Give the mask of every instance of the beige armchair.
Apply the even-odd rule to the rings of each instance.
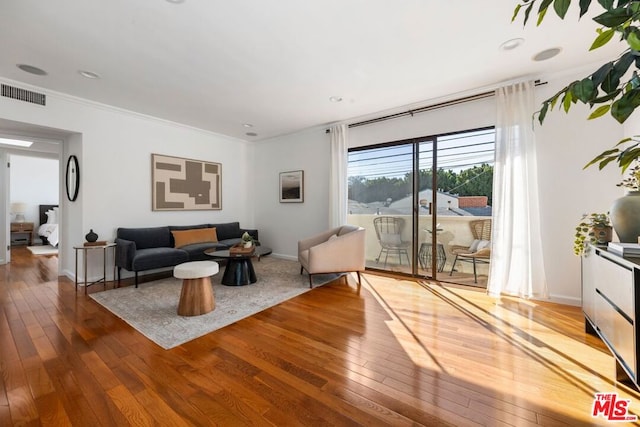
[[[312,275],[326,273],[356,272],[358,277],[358,290],[361,284],[360,277],[360,272],[365,270],[365,229],[361,227],[343,225],[326,231],[298,242],[298,259],[301,265],[301,275],[305,269],[309,275],[310,288],[313,288]]]

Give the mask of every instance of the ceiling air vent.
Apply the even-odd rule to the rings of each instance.
[[[3,84],[1,86],[1,95],[5,97],[45,106],[46,104],[46,95],[39,93],[15,87]]]

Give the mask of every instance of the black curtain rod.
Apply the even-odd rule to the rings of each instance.
[[[348,125],[348,128],[352,128],[371,124],[406,116],[412,116],[415,114],[442,108],[468,102],[487,98],[495,95],[495,90],[493,90],[452,100],[413,109],[406,111],[383,116],[376,118],[354,123]],[[547,83],[537,80],[533,83],[537,86],[543,85]],[[326,133],[330,133],[330,129],[326,129]]]

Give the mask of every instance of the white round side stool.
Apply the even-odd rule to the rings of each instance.
[[[194,261],[181,264],[174,267],[173,276],[179,279],[183,279],[181,294],[177,312],[181,316],[195,316],[205,314],[215,309],[215,299],[210,278],[219,272],[219,267],[217,263],[213,261]]]

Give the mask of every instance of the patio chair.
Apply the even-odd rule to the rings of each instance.
[[[491,252],[490,243],[491,235],[491,219],[480,220],[470,221],[469,225],[474,239],[470,246],[452,245],[450,249],[453,254],[455,254],[455,258],[451,268],[450,275],[451,276],[458,261],[473,263],[474,283],[477,283],[477,263],[487,264],[490,262]]]
[[[399,264],[402,264],[402,253],[406,256],[408,264],[411,264],[407,250],[412,242],[402,241],[401,235],[404,224],[404,219],[397,217],[381,216],[383,217],[376,217],[373,222],[377,238],[381,247],[380,253],[376,259],[377,263],[384,252],[385,255],[384,268],[386,268],[388,257],[390,253],[398,255]]]

